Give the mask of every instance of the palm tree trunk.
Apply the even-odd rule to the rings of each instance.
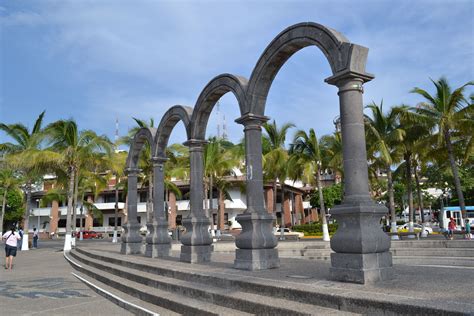
[[[5,186],[2,202],[2,208],[0,212],[0,235],[3,235],[3,221],[5,212],[7,195],[7,191],[8,191],[6,187]]]
[[[69,181],[67,197],[68,199],[67,205],[66,226],[66,234],[65,238],[64,251],[70,251],[71,249],[71,231],[72,227],[71,222],[71,218],[73,206],[74,185],[75,181],[75,167],[70,165],[69,170]]]
[[[280,191],[281,197],[281,216],[280,235],[280,240],[285,240],[284,232],[284,228],[286,227],[285,219],[284,205],[285,194],[284,189],[284,183],[280,182],[281,188],[281,193]]]
[[[425,230],[425,225],[426,225],[424,213],[424,208],[422,194],[419,177],[416,166],[415,165],[414,172],[417,189],[418,202],[419,206],[421,219],[422,223],[422,227],[421,236],[423,237],[427,237],[427,233]]]
[[[83,192],[81,196],[81,200],[80,213],[80,237],[82,238],[80,238],[82,241],[83,234],[82,236],[83,226],[83,205],[85,193]]]
[[[458,197],[459,203],[459,205],[461,209],[462,217],[463,219],[467,217],[465,203],[463,193],[461,187],[460,179],[457,166],[454,157],[452,145],[450,137],[450,133],[447,129],[444,134],[445,138],[446,145],[450,162],[451,167],[454,179],[456,191]]]
[[[330,240],[327,221],[325,208],[324,201],[322,186],[320,173],[319,166],[316,171],[316,178],[319,196],[320,207],[322,220],[323,235],[323,239],[324,241],[328,241]]]
[[[396,232],[397,230],[395,207],[394,196],[393,184],[392,173],[390,166],[388,166],[387,171],[386,169],[387,175],[388,192],[389,200],[389,208],[391,219],[391,232]],[[391,237],[396,237],[396,239],[398,239],[398,235],[394,235]]]
[[[408,197],[409,217],[409,232],[413,232],[414,230],[413,223],[414,225],[414,211],[413,200],[412,179],[412,174],[411,169],[412,171],[411,160],[411,153],[405,153],[406,171],[407,193]]]
[[[273,205],[272,212],[274,213],[276,212],[277,196],[277,181],[276,177],[273,181],[273,202],[272,200]],[[283,220],[282,220],[281,224],[283,224]],[[281,218],[283,219],[283,217]]]
[[[204,203],[204,210],[207,218],[208,217],[209,219],[209,210],[208,193],[208,179],[206,178],[204,182]]]
[[[79,178],[78,171],[77,169],[75,174],[74,191],[73,204],[72,223],[74,233],[76,231],[77,223],[77,209],[78,191],[78,186]]]
[[[222,231],[224,229],[223,225],[221,225],[225,211],[225,205],[224,194],[222,190],[220,188],[218,191],[218,203],[217,222],[217,227],[218,231]]]
[[[214,228],[213,209],[213,175],[211,174],[209,178],[209,205],[210,213],[211,231],[213,235],[214,233]]]
[[[29,250],[29,219],[31,203],[31,198],[32,184],[31,180],[28,180],[26,184],[25,193],[25,200],[26,198],[25,204],[25,208],[23,224],[24,232],[22,243],[22,251]]]
[[[425,221],[423,209],[424,208],[423,203],[422,193],[420,183],[419,177],[416,166],[415,166],[414,170],[414,174],[416,183],[417,190],[418,206],[419,204],[420,214],[421,220],[424,225]]]

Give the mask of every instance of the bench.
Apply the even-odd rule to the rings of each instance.
[[[415,236],[417,240],[419,240],[421,232],[388,232],[386,233],[390,236],[397,235],[400,239],[401,240],[403,239],[402,236]]]

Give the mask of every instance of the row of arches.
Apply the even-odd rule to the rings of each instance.
[[[236,218],[242,226],[242,232],[236,239],[237,252],[234,264],[235,268],[252,270],[279,267],[277,241],[272,232],[273,214],[268,214],[264,208],[262,166],[261,125],[269,119],[265,115],[266,100],[272,83],[279,70],[292,55],[304,47],[312,45],[316,46],[325,54],[333,74],[324,81],[339,88],[340,110],[345,175],[345,209],[341,207],[342,218],[336,209],[333,213],[344,227],[344,220],[353,215],[352,221],[361,222],[360,214],[364,213],[358,205],[365,203],[371,207],[371,215],[363,219],[369,227],[370,239],[365,235],[360,225],[353,225],[350,237],[339,228],[330,245],[338,253],[371,253],[387,251],[389,246],[383,236],[372,229],[378,215],[386,211],[375,207],[369,196],[362,107],[363,84],[374,77],[365,71],[368,49],[349,42],[342,34],[316,23],[308,22],[290,26],[275,37],[267,47],[257,62],[249,79],[231,74],[222,74],[214,78],[204,87],[193,108],[180,105],[173,106],[164,114],[157,128],[141,128],[135,136],[127,160],[128,190],[128,220],[122,240],[122,253],[139,253],[142,240],[138,232],[139,226],[136,220],[136,180],[140,153],[146,141],[151,145],[154,177],[153,206],[154,221],[147,239],[147,256],[168,256],[170,243],[163,205],[163,170],[166,159],[165,151],[171,133],[178,122],[182,122],[186,131],[187,140],[184,144],[189,147],[191,172],[190,177],[190,217],[182,220],[187,232],[182,238],[181,261],[198,262],[209,261],[212,250],[212,240],[208,231],[209,221],[203,212],[203,147],[205,143],[206,128],[212,110],[219,99],[225,94],[231,92],[237,100],[241,116],[235,121],[244,126],[246,161],[247,211]]]

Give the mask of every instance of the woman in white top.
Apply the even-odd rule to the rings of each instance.
[[[4,239],[6,243],[5,250],[6,254],[6,258],[5,269],[12,269],[12,265],[13,259],[16,255],[17,249],[17,241],[22,239],[21,238],[20,234],[15,231],[15,227],[13,226],[12,226],[10,231],[6,232],[2,237],[3,241]]]

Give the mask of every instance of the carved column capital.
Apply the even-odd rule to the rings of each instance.
[[[268,118],[270,117],[260,115],[256,115],[252,113],[247,113],[235,120],[236,123],[241,124],[245,126],[244,131],[254,129],[261,130],[261,126],[270,119]]]
[[[165,165],[164,164],[168,159],[167,157],[159,156],[155,156],[157,157],[153,157],[149,160],[152,162],[153,167],[157,167]]]
[[[341,89],[341,85],[344,85],[347,81],[358,80],[356,81],[361,81],[363,83],[370,81],[375,78],[375,76],[369,73],[361,73],[348,70],[344,70],[344,71],[339,72],[330,77],[326,78],[325,81],[326,83],[337,86]]]
[[[183,145],[189,147],[190,151],[202,151],[204,147],[208,142],[209,141],[197,139],[190,139],[183,143]]]
[[[127,168],[124,170],[126,175],[129,176],[138,176],[138,174],[139,174],[141,170],[138,168]]]

